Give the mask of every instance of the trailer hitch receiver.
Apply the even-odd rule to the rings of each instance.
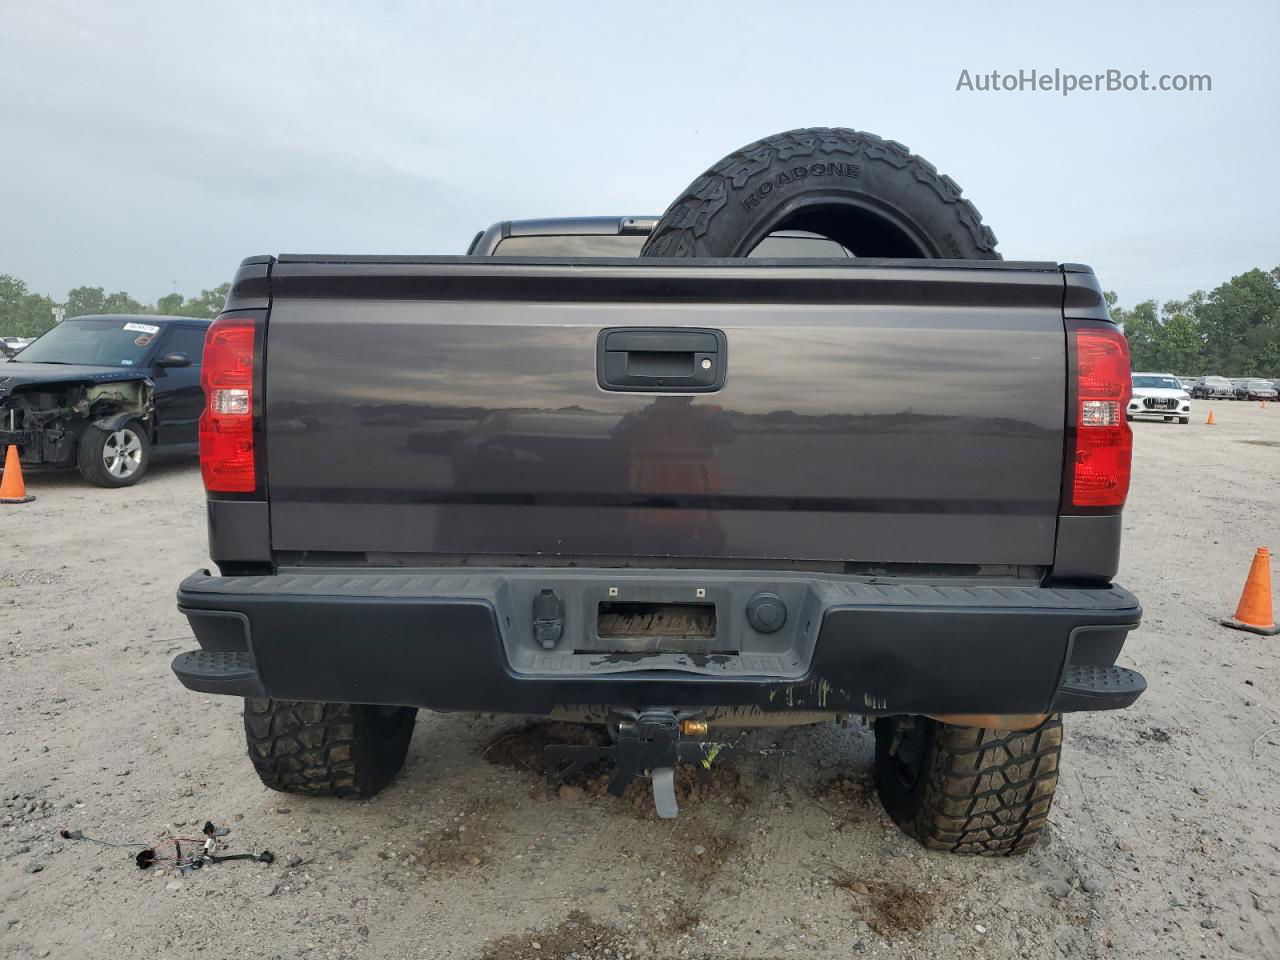
[[[711,760],[724,752],[717,745],[682,736],[684,728],[698,735],[706,734],[706,724],[699,721],[681,720],[672,710],[648,710],[619,721],[613,744],[605,746],[555,744],[544,747],[544,761],[547,781],[552,787],[596,761],[609,760],[615,765],[608,789],[612,795],[621,797],[636,776],[647,775],[651,778],[656,811],[659,817],[668,819],[677,817],[678,809],[674,786],[674,769],[677,762],[695,763],[703,775],[709,769]]]

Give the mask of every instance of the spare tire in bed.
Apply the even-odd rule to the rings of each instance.
[[[899,143],[845,128],[808,128],[772,135],[735,151],[703,174],[669,207],[646,241],[642,257],[745,257],[769,234],[782,230],[804,231],[836,240],[856,257],[999,259],[994,235],[954,181]]]

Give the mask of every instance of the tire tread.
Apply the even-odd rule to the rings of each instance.
[[[850,128],[802,128],[767,137],[732,152],[697,179],[668,209],[645,244],[643,255],[653,257],[681,257],[697,255],[700,240],[714,217],[733,199],[733,192],[741,188],[750,177],[770,166],[775,159],[785,161],[797,156],[838,155],[910,170],[916,180],[930,187],[945,204],[949,204],[958,223],[969,234],[976,249],[993,259],[999,259],[996,238],[972,202],[964,198],[957,183],[900,143]]]
[[[1054,715],[1032,731],[1012,731],[937,724],[933,753],[922,798],[909,831],[928,848],[994,857],[1021,854],[1032,847],[1047,820],[1057,782],[1062,736],[1061,716]]]
[[[412,715],[398,725],[390,738],[385,738],[370,711],[375,708],[346,703],[327,703],[245,698],[244,723],[249,756],[264,786],[283,792],[313,796],[357,797],[370,796],[384,787],[401,768],[413,727]]]

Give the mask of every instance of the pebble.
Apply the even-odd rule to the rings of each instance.
[[[582,799],[584,793],[583,788],[568,784],[562,784],[558,791],[560,799],[566,801]]]
[[[1131,844],[1123,840],[1118,840],[1115,845],[1117,849],[1123,852],[1132,852],[1134,848]]]
[[[984,934],[987,932],[987,928],[982,924],[975,924],[974,930],[980,934]]]
[[[698,845],[693,848],[694,855],[701,856],[706,853],[706,849],[703,845]]]
[[[179,880],[174,879],[165,884],[165,889],[171,892],[175,892],[183,889],[184,884]]]
[[[45,866],[41,861],[31,861],[26,868],[26,872],[33,874],[38,873],[44,870]]]
[[[291,868],[296,867],[302,864],[303,858],[299,855],[295,854],[295,855],[290,856],[287,862],[287,866]]]
[[[1097,877],[1087,877],[1082,880],[1081,885],[1082,889],[1087,893],[1094,894],[1101,892],[1105,887],[1105,883]]]
[[[1207,929],[1213,929],[1217,927],[1216,921],[1211,918],[1206,918],[1200,922],[1200,927]]]
[[[1071,889],[1070,884],[1061,879],[1057,879],[1050,881],[1047,885],[1047,890],[1050,896],[1056,900],[1063,900],[1069,896]]]

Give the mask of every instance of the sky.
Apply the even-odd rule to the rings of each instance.
[[[953,3],[607,2],[311,3],[0,0],[0,269],[59,299],[74,285],[100,286],[150,301],[175,290],[189,295],[229,280],[242,257],[266,253],[463,253],[475,232],[497,220],[566,215],[658,214],[691,180],[726,153],[763,136],[801,126],[849,126],[903,142],[958,182],[996,233],[1005,258],[1089,262],[1124,304],[1179,297],[1255,267],[1280,265],[1280,56],[1280,3],[990,3],[971,13]],[[1034,70],[1211,75],[1212,92],[982,92],[956,89],[962,72]]]

